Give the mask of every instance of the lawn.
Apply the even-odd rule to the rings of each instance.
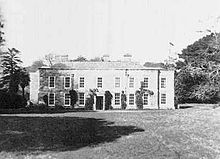
[[[26,114],[8,115],[4,114],[0,115],[0,158],[51,158],[63,158],[67,159],[74,158],[98,158],[102,159],[129,158],[138,158],[142,159],[149,158],[188,158],[220,158],[220,108],[212,109],[213,108],[203,109],[188,108],[190,109],[170,110],[157,110],[135,111],[118,111],[96,112],[77,112],[54,114]]]

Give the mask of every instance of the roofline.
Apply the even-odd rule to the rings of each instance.
[[[81,69],[67,68],[54,68],[42,67],[37,69],[41,69],[56,70],[158,70],[167,71],[171,71],[173,70],[169,70],[162,68],[124,68],[118,69],[120,68],[114,69]]]

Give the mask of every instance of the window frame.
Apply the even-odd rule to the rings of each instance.
[[[121,103],[121,94],[120,93],[116,93],[114,95],[114,104],[116,105],[120,105]],[[116,98],[116,94],[117,94],[117,100]],[[117,102],[116,103],[116,101],[117,101]]]
[[[48,93],[48,106],[55,106],[55,93]],[[49,95],[53,94],[54,97],[52,98],[54,98],[53,103],[54,104],[50,104],[50,100],[51,102],[50,98],[51,96]]]
[[[115,88],[120,88],[121,86],[121,82],[120,77],[115,77]]]
[[[134,105],[135,103],[135,94],[134,93],[130,93],[129,96],[129,105]],[[131,94],[133,97],[131,101]],[[131,102],[132,100],[132,104]]]
[[[79,77],[79,88],[84,88],[85,86],[85,77]],[[83,82],[82,80],[83,78]]]
[[[143,95],[143,105],[150,105],[149,104],[149,94],[145,93]],[[147,96],[146,100],[145,97],[145,96]],[[146,101],[148,102],[145,102]],[[148,104],[146,104],[146,103],[147,103]]]
[[[129,88],[134,88],[135,82],[135,78],[134,77],[130,77],[129,80]],[[133,79],[132,83],[131,80],[131,79]]]
[[[166,93],[161,93],[160,102],[160,104],[164,105],[167,104],[167,98]]]
[[[149,78],[148,77],[144,77],[143,84],[143,88],[148,88],[149,86]],[[147,81],[144,80],[147,79]]]
[[[48,87],[51,88],[55,88],[55,76],[49,76],[48,79]],[[53,83],[53,87],[51,87],[51,82],[52,84],[51,79],[52,77],[54,79]]]
[[[64,93],[64,106],[70,106],[71,105],[71,101],[70,94],[68,93]],[[69,104],[66,104],[66,99],[67,101],[66,96],[67,95],[69,95]]]
[[[97,77],[97,88],[103,88],[103,78],[101,77]],[[98,80],[101,79],[101,82]]]
[[[64,79],[64,88],[71,88],[71,76],[65,76]],[[66,78],[69,78],[69,87],[66,87]]]
[[[162,77],[160,81],[161,83],[160,82],[161,87],[160,85],[161,88],[166,88],[166,78],[164,77]]]
[[[79,99],[79,104],[80,106],[84,106],[85,104],[85,93],[84,92],[80,92],[79,95],[78,99],[79,97],[78,101]],[[82,99],[81,98],[81,94],[83,94],[83,104],[81,103]]]

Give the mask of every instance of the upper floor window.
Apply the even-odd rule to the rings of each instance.
[[[115,105],[120,105],[120,93],[115,93]]]
[[[69,77],[65,77],[64,84],[65,89],[66,88],[70,88],[71,82],[71,78]]]
[[[166,88],[166,78],[161,78],[161,88]]]
[[[164,93],[162,94],[161,95],[161,104],[166,104],[166,94]]]
[[[65,93],[64,98],[64,105],[66,106],[70,106],[71,103],[70,100],[71,102],[70,98],[71,100],[70,95],[71,94]]]
[[[120,87],[120,77],[115,77],[115,87]]]
[[[79,93],[79,105],[84,105],[85,102],[84,97],[84,93]]]
[[[85,81],[84,77],[80,77],[79,82],[79,87],[82,88],[84,87],[84,83]]]
[[[148,78],[144,78],[143,84],[143,88],[148,88]]]
[[[55,77],[54,76],[50,76],[49,79],[49,86],[50,88],[54,88],[55,86]]]
[[[144,93],[143,96],[143,105],[148,105],[148,94]]]
[[[134,105],[134,101],[135,97],[134,94],[129,94],[129,105]]]
[[[99,77],[97,79],[97,86],[98,88],[102,88],[102,79],[103,78]]]
[[[129,87],[132,88],[134,87],[134,77],[130,77],[129,80]]]
[[[53,93],[49,93],[48,104],[50,106],[54,106],[55,104],[55,94]]]

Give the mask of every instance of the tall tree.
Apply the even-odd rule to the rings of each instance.
[[[182,54],[178,56],[183,59],[183,62],[179,62],[175,64],[177,64],[178,72],[175,79],[175,89],[176,97],[179,102],[184,102],[188,100],[191,101],[210,102],[216,100],[216,96],[219,92],[220,78],[220,73],[219,75],[220,67],[220,48],[219,50],[220,42],[220,38],[218,33],[212,33],[193,43],[193,44],[182,50]]]
[[[1,80],[2,85],[8,92],[13,94],[18,92],[20,80],[20,72],[21,66],[20,66],[22,62],[18,56],[20,52],[17,49],[13,48],[12,49],[8,49],[8,51],[3,54],[2,64],[3,70],[3,76]]]

